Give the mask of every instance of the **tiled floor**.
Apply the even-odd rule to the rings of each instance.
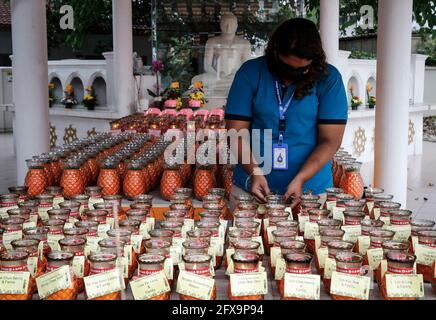
[[[413,156],[409,157],[408,198],[407,208],[414,212],[414,216],[422,218],[436,219],[436,185],[436,171],[436,143],[424,142],[424,151],[422,156]],[[12,134],[0,134],[0,193],[7,193],[7,187],[16,184],[16,166],[13,148],[13,139]],[[373,164],[365,164],[362,169],[365,181],[372,181],[368,177],[373,170]]]

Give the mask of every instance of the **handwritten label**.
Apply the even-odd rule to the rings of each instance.
[[[172,259],[170,258],[166,258],[164,262],[164,271],[167,279],[172,280],[173,278],[174,269],[174,265]]]
[[[325,266],[325,261],[328,256],[328,248],[324,247],[326,248],[318,248],[316,252],[318,260],[319,266],[320,268],[324,268]]]
[[[108,238],[107,231],[109,231],[111,228],[110,224],[99,224],[97,229],[97,233],[99,237],[103,239]]]
[[[41,219],[42,220],[44,221],[49,220],[49,216],[47,212],[49,210],[53,208],[49,207],[39,207],[38,210],[38,214]]]
[[[332,211],[333,211],[333,219],[340,220],[340,221],[344,221],[344,217],[343,213],[345,210],[345,208],[342,208],[334,207]]]
[[[258,249],[258,253],[259,255],[263,255],[264,253],[264,248],[263,241],[261,236],[256,236],[258,237],[253,237],[252,240],[258,242],[260,245]]]
[[[163,271],[159,271],[148,276],[138,278],[137,280],[130,281],[130,284],[132,291],[133,296],[135,300],[146,300],[160,295],[171,291],[168,281]]]
[[[129,267],[128,258],[124,256],[125,257],[118,257],[116,261],[116,266],[125,279],[127,279],[129,276]]]
[[[155,218],[153,217],[148,217],[146,218],[146,222],[149,226],[149,229],[147,230],[154,230],[155,226]]]
[[[139,254],[141,250],[142,242],[143,239],[141,235],[132,234],[131,237],[131,243],[134,251]]]
[[[34,221],[30,221],[28,222],[24,222],[23,225],[23,230],[25,230],[31,228],[35,228],[37,225],[38,224]]]
[[[18,230],[20,231],[5,232],[3,235],[3,244],[8,250],[12,250],[12,247],[11,242],[15,240],[21,240],[22,238],[22,230]]]
[[[37,278],[36,279],[36,283],[38,290],[38,294],[41,299],[43,299],[57,292],[68,288],[72,288],[73,284],[72,283],[71,275],[71,271],[69,266],[63,266],[56,269]]]
[[[108,294],[124,290],[125,286],[120,271],[116,267],[116,269],[106,272],[89,276],[83,278],[84,280],[86,292],[88,299],[92,299]]]
[[[182,259],[182,248],[179,246],[174,246],[174,245],[170,247],[170,255],[173,261],[174,265],[176,265],[180,263]]]
[[[269,226],[267,229],[268,242],[269,244],[273,244],[274,242],[274,237],[272,233],[273,231],[277,230],[277,227],[275,226]]]
[[[329,258],[327,257],[325,261],[324,278],[327,279],[331,279],[332,274],[335,270],[336,272],[336,263],[335,259]]]
[[[304,232],[305,224],[310,221],[309,216],[307,216],[299,215],[298,218],[299,224],[299,228],[300,232]]]
[[[274,278],[275,276],[275,280],[281,280],[283,277],[286,271],[286,263],[285,259],[280,257],[276,262],[275,273]]]
[[[32,277],[36,277],[37,270],[38,266],[38,257],[28,257],[27,262],[28,271],[31,273]]]
[[[383,249],[381,248],[376,248],[374,249],[368,249],[366,253],[368,258],[368,263],[372,270],[373,268],[373,270],[377,269],[380,263],[383,259]]]
[[[266,230],[268,228],[269,224],[269,219],[267,218],[265,219],[263,219],[264,229]]]
[[[279,247],[273,246],[275,247],[271,247],[270,252],[271,264],[273,268],[274,266],[275,268],[277,259],[278,259],[282,256],[281,252],[281,248]]]
[[[334,271],[332,274],[331,284],[331,288],[330,290],[331,294],[365,300],[369,300],[370,282],[370,277],[354,275],[347,274]]]
[[[296,274],[286,273],[284,276],[284,297],[293,297],[302,299],[315,300],[320,300],[320,275],[300,274]]]
[[[224,253],[224,239],[220,237],[211,237],[210,243],[210,247],[213,248],[214,254],[216,256],[222,257]]]
[[[233,261],[231,257],[235,252],[236,251],[232,248],[226,250],[226,256],[227,264],[226,275],[229,275],[233,273],[234,271],[234,266]]]
[[[415,247],[415,251],[416,259],[417,263],[428,266],[432,266],[433,264],[436,260],[436,248],[433,248],[428,246],[417,244]]]
[[[133,261],[133,257],[132,250],[133,252],[132,245],[125,245],[124,248],[124,257],[126,257],[128,262],[128,265],[132,265]]]
[[[13,206],[11,207],[0,207],[0,218],[3,219],[7,219],[9,216],[10,215],[6,212],[11,209],[15,209],[19,207],[17,206]]]
[[[210,300],[212,296],[213,290],[215,285],[215,281],[213,278],[201,276],[196,274],[181,270],[177,282],[176,292],[180,294],[191,296],[198,299],[205,300]]]
[[[369,201],[366,203],[368,210],[368,212],[371,212],[373,210],[374,206],[374,201]]]
[[[404,275],[394,274],[386,274],[386,284],[387,296],[391,298],[403,298],[405,297],[420,298],[424,297],[424,290],[423,275],[421,274]]]
[[[30,278],[30,272],[10,272],[0,271],[0,294],[28,294],[28,289]]]
[[[411,235],[411,225],[389,225],[388,227],[387,225],[387,230],[394,231],[395,233],[393,239],[395,241],[405,242],[408,241]]]
[[[334,207],[336,207],[336,201],[326,201],[326,209],[330,211],[331,212],[332,212]]]
[[[60,209],[59,204],[65,201],[64,197],[57,197],[53,198],[53,208],[55,209],[59,209],[59,207]]]
[[[377,220],[379,219],[381,214],[380,212],[380,208],[373,208],[374,219]]]
[[[60,251],[61,249],[59,242],[59,240],[63,239],[65,235],[61,234],[48,234],[47,238],[47,242],[50,247],[52,251]]]
[[[345,233],[343,239],[345,241],[351,242],[353,243],[357,242],[359,236],[361,236],[361,225],[348,225],[346,226],[342,226],[342,230],[346,232]]]
[[[319,227],[317,223],[313,222],[307,222],[305,223],[304,234],[304,238],[307,239],[314,239],[315,237],[315,236],[319,235]]]
[[[85,256],[75,256],[73,259],[73,263],[72,265],[74,273],[78,278],[82,278],[84,277],[85,261]]]
[[[104,199],[102,197],[98,198],[94,197],[90,197],[88,201],[88,207],[90,208],[94,208],[94,204],[104,203]]]
[[[144,222],[143,221],[140,225],[139,232],[143,239],[149,239],[151,238],[149,234],[150,229],[150,225]]]
[[[268,293],[267,280],[267,276],[266,272],[260,272],[258,273],[232,274],[230,276],[231,292],[232,296],[238,297],[241,296],[260,295],[264,295]]]
[[[368,236],[359,236],[358,239],[359,252],[361,255],[365,255],[370,245],[370,237]]]

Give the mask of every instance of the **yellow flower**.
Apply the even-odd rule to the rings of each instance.
[[[180,87],[180,83],[178,82],[172,82],[170,86],[171,89],[179,89]]]
[[[86,94],[84,98],[84,100],[94,100],[94,97],[90,94]]]
[[[368,83],[366,86],[366,88],[367,92],[371,92],[373,88],[371,84]]]
[[[203,87],[203,83],[200,81],[196,81],[193,86],[194,89],[202,89]]]
[[[88,91],[92,91],[93,87],[92,89],[92,86],[87,86],[85,89]]]
[[[49,82],[48,87],[50,90],[55,88],[55,87],[54,83],[50,83]]]

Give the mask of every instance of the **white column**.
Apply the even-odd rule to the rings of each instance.
[[[378,16],[377,63],[377,99],[375,137],[375,170],[374,185],[385,189],[385,193],[394,194],[394,200],[406,207],[407,197],[408,135],[409,107],[409,98],[411,51],[412,9],[413,0],[384,0],[379,2]]]
[[[15,111],[15,119],[14,134],[16,146],[17,174],[17,183],[22,185],[27,171],[25,160],[35,155],[46,152],[50,149],[49,133],[48,84],[48,63],[46,21],[46,0],[12,0],[11,5],[13,58],[12,57],[13,73],[13,87]]]
[[[339,51],[339,0],[320,0],[320,30],[321,36],[323,43],[324,50],[327,56],[327,61],[331,64],[336,66],[338,61]]]
[[[121,116],[125,116],[131,114],[134,101],[134,88],[133,65],[133,47],[132,24],[132,5],[131,0],[112,0],[113,16],[113,37],[114,59],[114,75],[115,91],[114,95],[116,107]]]

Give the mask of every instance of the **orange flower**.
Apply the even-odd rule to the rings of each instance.
[[[202,89],[203,87],[203,83],[200,81],[196,81],[193,86],[194,89]]]
[[[66,90],[66,91],[68,94],[72,94],[74,91],[74,89],[72,85],[71,84],[67,85]]]

